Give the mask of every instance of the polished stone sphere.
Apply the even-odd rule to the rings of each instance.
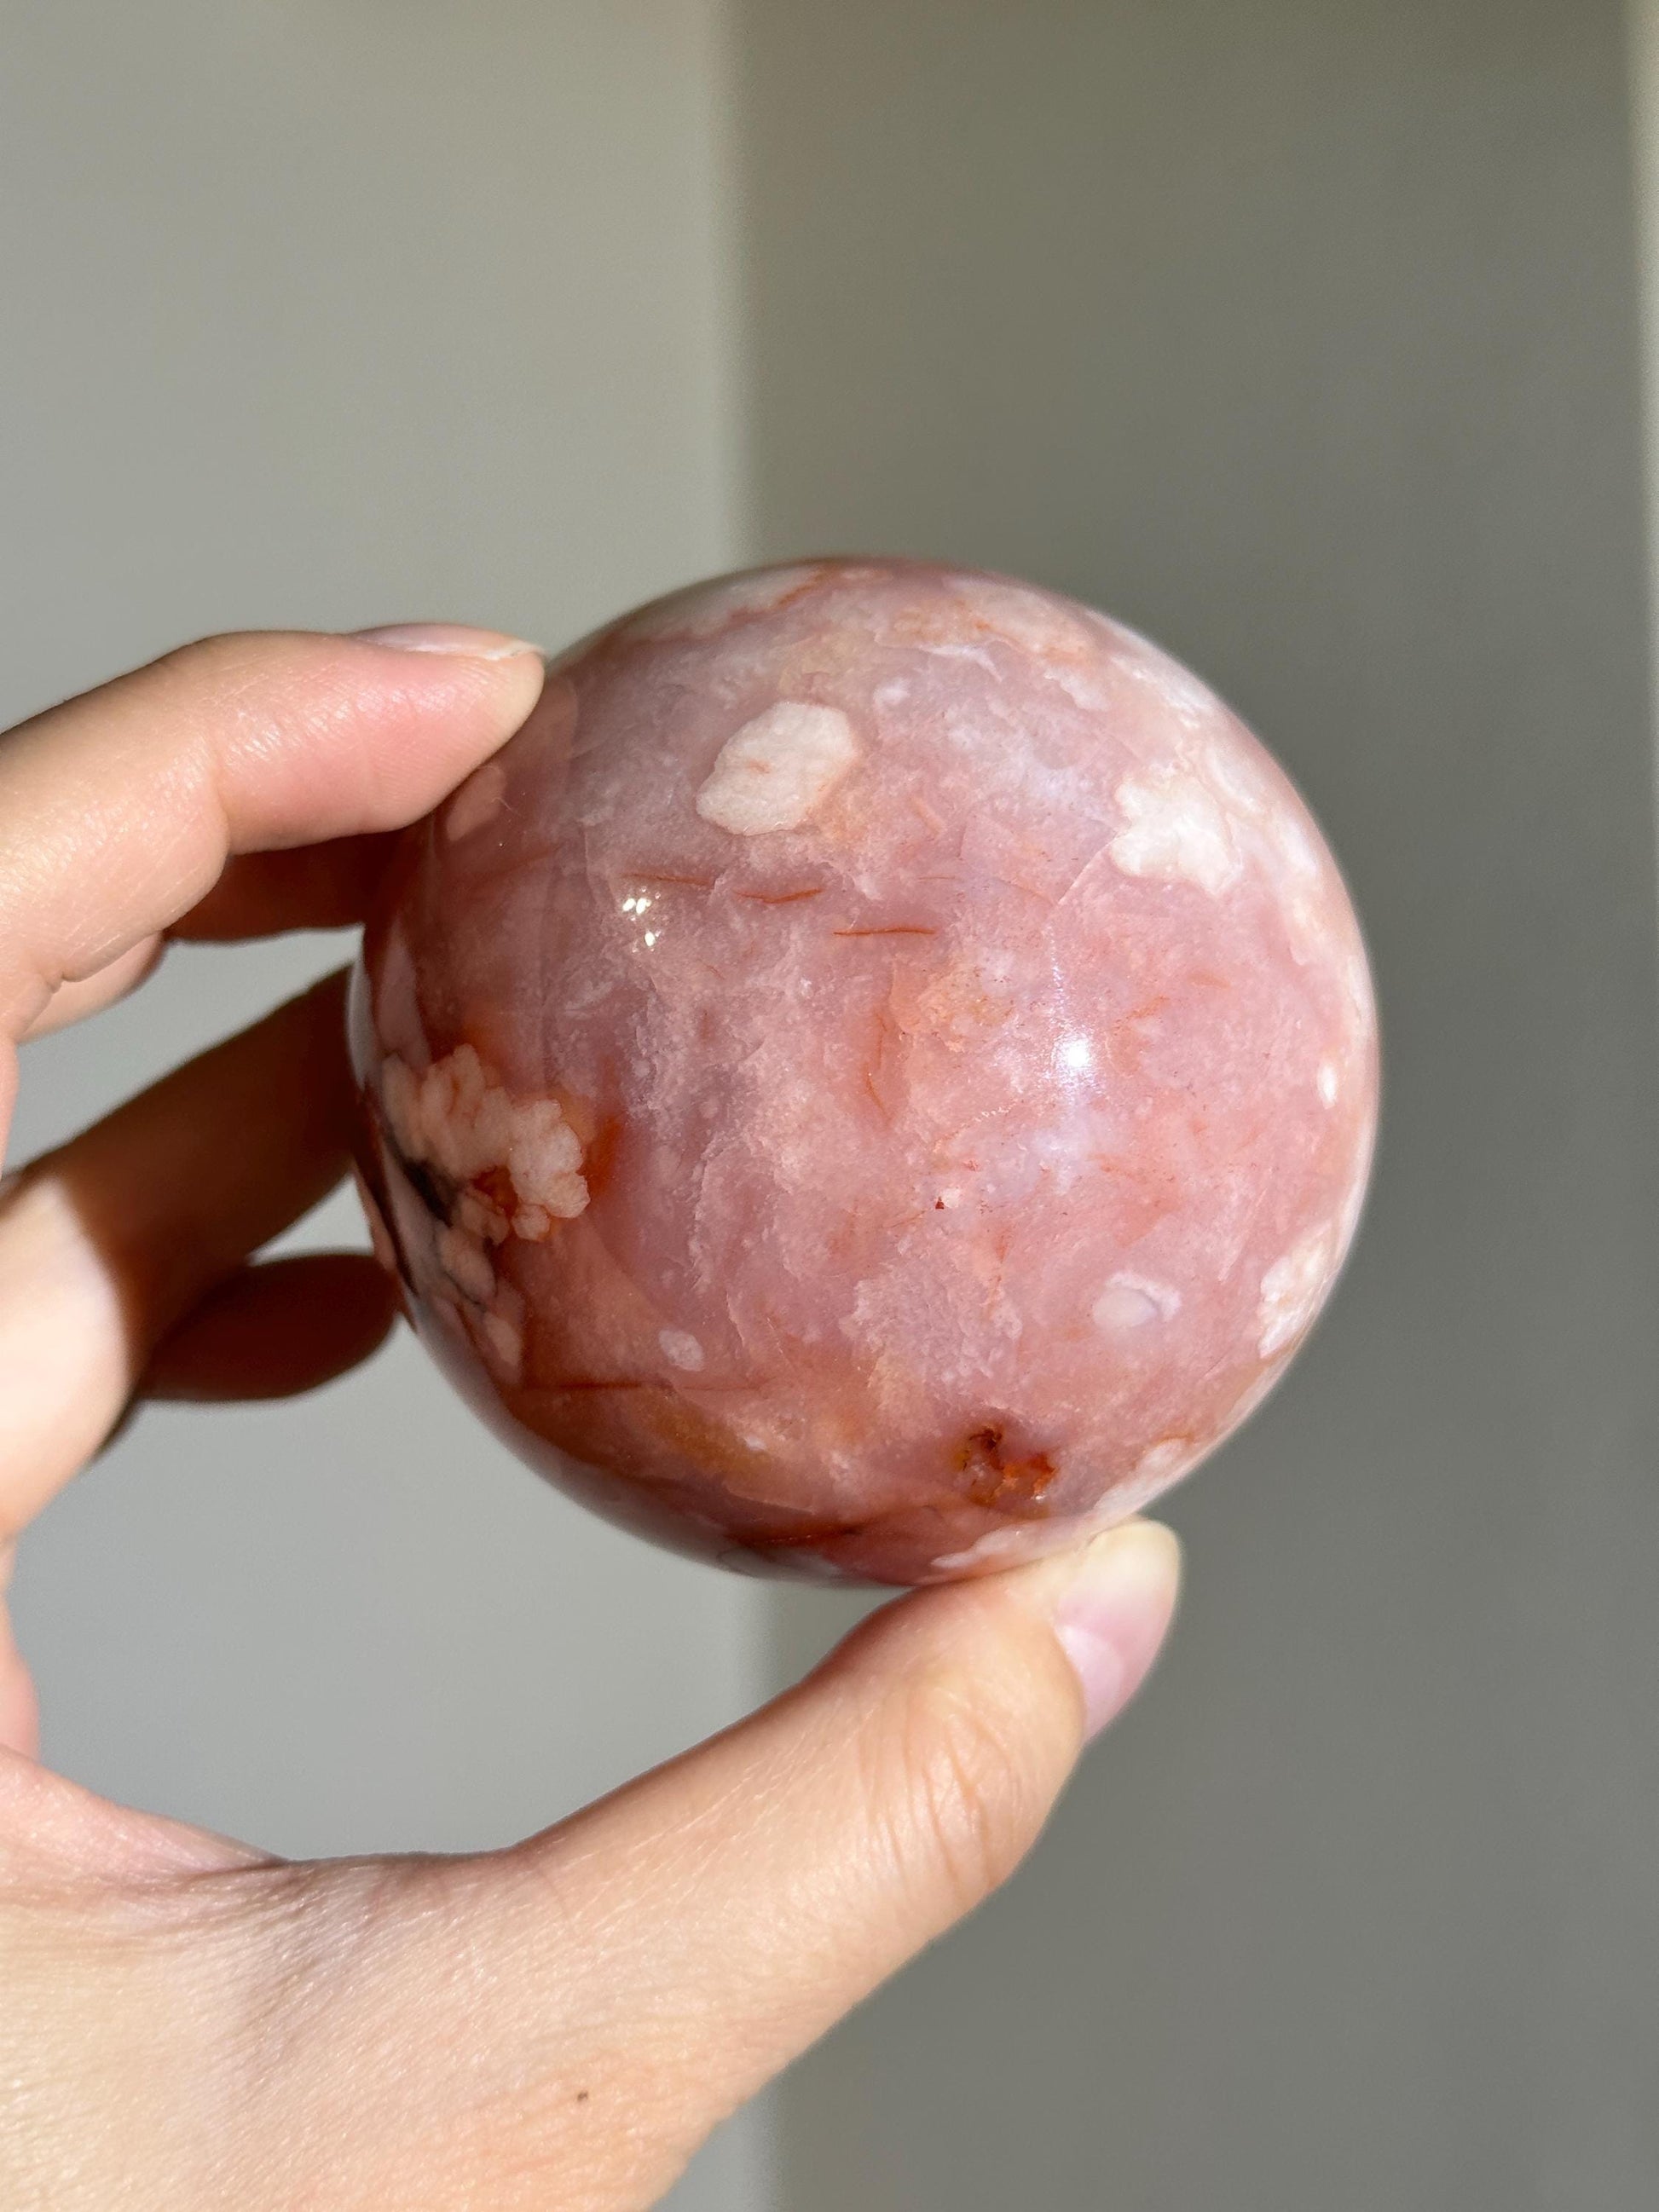
[[[1283,773],[1208,689],[1140,636],[1063,597],[993,576],[884,559],[778,567],[696,586],[614,623],[552,664],[539,705],[514,738],[401,842],[353,991],[352,1043],[366,1106],[362,1174],[374,1227],[423,1341],[483,1417],[532,1464],[598,1509],[672,1544],[748,1569],[898,1584],[976,1575],[1075,1541],[1133,1511],[1194,1467],[1261,1401],[1315,1320],[1355,1232],[1374,1137],[1377,1076],[1373,995],[1354,913],[1319,830]]]

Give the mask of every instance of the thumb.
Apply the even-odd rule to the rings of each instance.
[[[737,1727],[513,1851],[432,1869],[436,1884],[382,1963],[394,1986],[356,1993],[374,2012],[355,2029],[384,2052],[387,2007],[398,2021],[398,2063],[374,2069],[399,2105],[374,2132],[420,2160],[419,2142],[468,2140],[489,2172],[471,2172],[470,2203],[495,2205],[503,2175],[535,2175],[552,2202],[620,2207],[653,2203],[708,2131],[908,1958],[969,1911],[1010,1873],[1037,1836],[1087,1737],[1120,1711],[1151,1667],[1175,1607],[1179,1549],[1166,1528],[1136,1522],[1076,1552],[1012,1573],[917,1593],[871,1617],[800,1686]]]

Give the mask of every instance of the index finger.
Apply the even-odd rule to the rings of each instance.
[[[421,816],[520,725],[538,696],[544,673],[536,648],[493,632],[434,629],[343,637],[289,633],[247,633],[200,641],[34,718],[0,739],[0,1031],[19,1038],[59,985],[89,976],[191,909],[214,885],[228,857],[395,829]]]

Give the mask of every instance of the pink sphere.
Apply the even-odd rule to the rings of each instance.
[[[367,1106],[362,1171],[373,1223],[423,1341],[476,1408],[532,1465],[601,1510],[673,1545],[744,1568],[898,1584],[973,1576],[1069,1544],[1131,1513],[1188,1471],[1261,1401],[1316,1317],[1354,1234],[1373,1141],[1377,1085],[1374,1005],[1359,930],[1335,865],[1292,786],[1240,723],[1199,681],[1139,636],[1060,596],[988,575],[894,561],[837,560],[703,583],[613,624],[556,661],[521,732],[403,842],[353,993],[353,1045]]]

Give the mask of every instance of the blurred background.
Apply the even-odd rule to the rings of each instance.
[[[0,720],[208,629],[454,617],[559,643],[651,592],[744,561],[825,549],[908,551],[1007,568],[1107,605],[1196,665],[1285,758],[1333,836],[1371,934],[1389,1049],[1385,1133],[1369,1224],[1334,1310],[1280,1395],[1170,1507],[1191,1553],[1186,1620],[1152,1689],[1089,1765],[1010,1890],[867,2007],[707,2151],[671,2202],[691,2212],[1637,2212],[1659,2178],[1659,1097],[1648,418],[1659,374],[1648,216],[1659,215],[1659,0],[8,0],[0,25]],[[55,1763],[96,1787],[297,1853],[486,1844],[530,1829],[714,1728],[805,1667],[854,1609],[811,1591],[765,1592],[648,1551],[568,1507],[503,1456],[404,1341],[356,1378],[274,1412],[147,1413],[30,1535],[15,1595]],[[350,950],[308,939],[175,957],[137,1000],[26,1054],[20,1158]],[[338,1199],[301,1236],[360,1237]]]

